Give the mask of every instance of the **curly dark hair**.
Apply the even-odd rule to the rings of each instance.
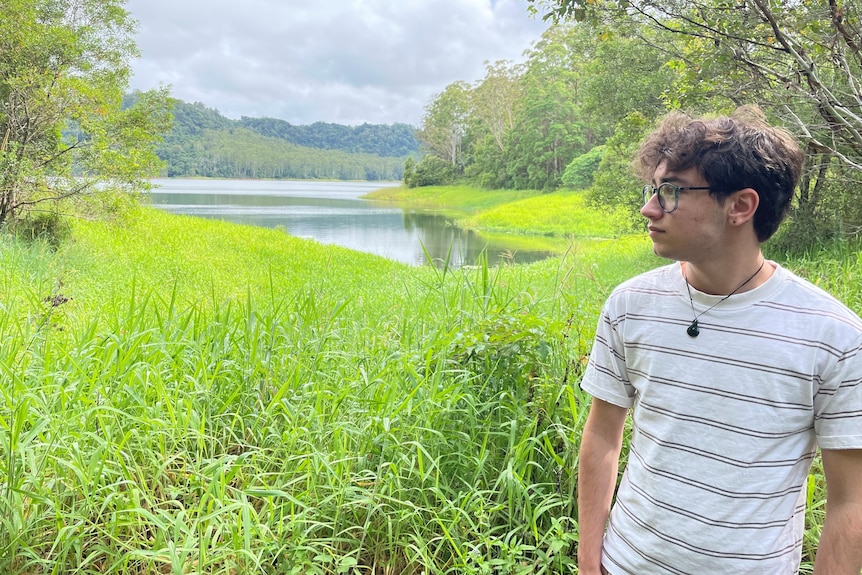
[[[795,138],[786,130],[768,125],[761,110],[755,106],[742,106],[731,115],[712,118],[694,119],[680,112],[671,112],[653,133],[648,136],[635,157],[635,168],[638,175],[649,182],[659,164],[665,161],[668,169],[679,172],[695,166],[711,187],[710,194],[721,202],[735,191],[746,188],[753,188],[759,194],[759,204],[754,217],[754,229],[760,243],[768,240],[776,231],[787,213],[802,170],[804,154]]]

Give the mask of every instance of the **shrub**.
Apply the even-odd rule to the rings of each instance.
[[[56,248],[71,236],[71,228],[69,222],[57,212],[52,211],[48,212],[31,212],[22,218],[5,222],[4,230],[26,241],[45,241],[52,247]]]
[[[405,172],[405,184],[409,187],[416,187],[440,185],[450,185],[456,183],[458,175],[453,165],[435,156],[428,155],[421,159],[415,166],[415,170],[411,178],[408,179]]]
[[[567,187],[580,190],[592,186],[594,174],[598,168],[603,158],[606,147],[602,145],[593,148],[588,152],[577,157],[570,162],[566,168],[562,176],[562,183]]]

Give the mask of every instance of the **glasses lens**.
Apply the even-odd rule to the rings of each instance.
[[[668,183],[662,183],[657,189],[657,193],[659,198],[659,202],[662,208],[667,211],[672,211],[676,209],[678,198],[678,188],[672,184]]]
[[[660,188],[657,188],[651,185],[647,184],[642,189],[643,200],[643,204],[647,204],[654,194],[658,194],[658,201],[661,208],[664,209],[665,207],[664,201],[665,201],[660,192]]]

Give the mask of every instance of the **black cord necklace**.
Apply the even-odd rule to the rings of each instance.
[[[732,291],[717,302],[699,314],[695,312],[690,286],[684,269],[683,274],[687,289],[691,307],[694,318],[687,329],[687,333],[690,337],[694,338],[699,335],[698,319],[705,314],[726,300],[737,292],[759,274],[765,263],[764,258],[757,270],[746,280]]]

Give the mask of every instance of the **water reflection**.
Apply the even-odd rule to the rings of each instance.
[[[379,183],[350,182],[200,180],[159,179],[153,182],[159,187],[150,194],[154,205],[171,212],[259,226],[283,228],[292,235],[372,253],[413,265],[428,264],[430,259],[434,265],[456,267],[476,264],[484,250],[490,264],[502,261],[522,263],[540,260],[554,254],[549,251],[520,250],[512,241],[489,240],[474,232],[458,228],[452,219],[436,213],[409,211],[386,204],[364,200],[361,196],[384,185]]]
[[[490,264],[505,263],[527,263],[540,260],[550,256],[552,252],[542,251],[524,251],[502,242],[489,241],[473,231],[457,227],[453,219],[439,214],[404,210],[403,215],[404,229],[409,232],[415,232],[421,239],[424,250],[422,254],[424,261],[429,259],[438,267],[444,267],[448,261],[449,267],[458,267],[477,264],[484,252]]]

